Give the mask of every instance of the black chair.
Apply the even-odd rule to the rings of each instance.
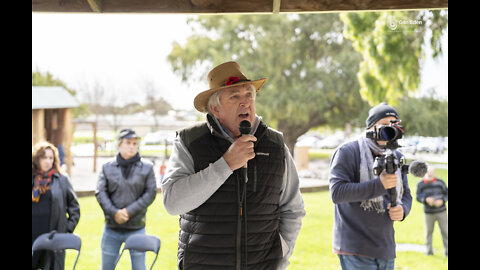
[[[68,233],[58,233],[55,231],[51,231],[53,232],[43,234],[37,237],[34,242],[32,246],[32,257],[34,252],[34,251],[41,250],[49,250],[54,252],[67,249],[74,249],[78,251],[76,259],[74,264],[73,269],[75,269],[80,253],[81,245],[81,241],[80,237],[74,234]]]
[[[141,252],[151,251],[155,253],[155,258],[149,270],[153,269],[153,265],[154,265],[158,256],[158,253],[160,249],[161,243],[160,239],[156,236],[139,234],[135,234],[130,236],[126,240],[123,248],[115,263],[114,270],[117,264],[125,249],[133,250]]]

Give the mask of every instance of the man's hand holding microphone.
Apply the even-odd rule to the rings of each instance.
[[[251,125],[249,121],[245,120],[240,123],[239,131],[243,135],[236,139],[223,156],[223,157],[229,166],[232,171],[240,168],[245,166],[249,160],[255,158],[254,147],[254,143],[258,139],[254,136],[249,134],[251,129]]]

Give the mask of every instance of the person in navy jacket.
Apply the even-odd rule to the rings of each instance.
[[[384,269],[393,270],[396,254],[393,221],[403,221],[409,213],[412,199],[406,175],[401,173],[399,168],[394,174],[388,174],[384,171],[378,176],[373,175],[373,165],[375,157],[383,154],[386,150],[382,145],[386,145],[386,141],[378,141],[379,146],[363,134],[358,139],[345,143],[337,148],[332,156],[329,175],[329,185],[331,197],[334,203],[333,250],[339,257],[342,269]],[[399,116],[394,108],[384,102],[370,109],[366,123],[367,129],[372,129],[377,125],[389,125],[391,120],[399,120]],[[394,208],[390,206],[390,197],[388,189],[397,188],[397,204]],[[394,153],[399,161],[402,156],[401,153],[395,150]]]
[[[445,254],[448,258],[448,218],[446,204],[448,197],[448,189],[444,181],[435,176],[435,169],[429,165],[427,174],[423,178],[417,185],[417,192],[416,199],[424,205],[425,221],[425,234],[427,251],[427,255],[433,255],[432,236],[435,222],[438,221],[438,222],[442,236]]]

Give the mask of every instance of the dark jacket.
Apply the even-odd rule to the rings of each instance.
[[[283,138],[279,133],[260,123],[256,133],[255,153],[266,153],[258,156],[248,162],[248,182],[245,184],[243,167],[235,171],[224,183],[208,200],[197,208],[180,216],[180,228],[178,258],[178,265],[180,269],[230,269],[245,269],[246,263],[249,269],[276,269],[279,262],[283,257],[279,229],[280,216],[279,209],[279,204],[283,174],[285,169],[285,158]],[[220,158],[227,150],[231,143],[220,135],[219,128],[212,121],[179,131],[178,135],[185,143],[194,160],[195,172],[202,170]]]
[[[377,197],[378,196],[383,196],[384,209],[387,209],[387,205],[390,201],[390,194],[384,189],[379,177],[360,183],[360,150],[357,140],[343,144],[338,147],[332,156],[329,175],[330,187],[330,193],[335,206],[334,212],[333,239],[333,249],[345,252],[358,254],[370,257],[390,260],[396,258],[395,247],[395,242],[393,222],[390,218],[387,210],[383,213],[378,213],[375,211],[366,211],[360,206],[361,201]],[[401,199],[405,217],[410,213],[412,198],[410,192],[407,176],[403,173],[402,178],[404,192]],[[400,159],[402,155],[399,151],[395,151],[396,157]]]
[[[153,165],[150,161],[143,159],[135,163],[126,180],[122,175],[121,168],[117,161],[113,159],[104,164],[98,178],[97,188],[95,194],[98,201],[104,213],[106,221],[106,226],[111,229],[137,230],[145,227],[145,216],[147,211],[147,207],[154,201],[157,191],[156,181],[153,169]],[[114,219],[115,212],[125,207],[129,214],[130,218],[126,223],[120,224],[116,223]]]
[[[428,214],[440,213],[441,212],[446,211],[446,206],[445,204],[448,199],[448,189],[445,183],[442,179],[436,178],[431,182],[427,182],[422,180],[418,182],[417,187],[417,191],[416,200],[424,204],[424,212]],[[433,197],[437,199],[441,199],[445,202],[439,207],[429,206],[426,201],[426,197]]]
[[[60,233],[73,233],[79,221],[80,215],[80,209],[75,192],[67,176],[62,174],[56,173],[52,175],[52,181],[50,185],[50,189],[52,197],[51,213],[49,229],[50,231],[55,230]],[[65,253],[64,251],[59,251],[55,253],[47,251],[45,259],[46,264],[44,269],[64,269]],[[51,256],[54,256],[54,266],[50,266]],[[35,175],[32,175],[32,187],[33,189]]]

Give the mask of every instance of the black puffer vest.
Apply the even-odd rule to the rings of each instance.
[[[248,162],[248,182],[245,183],[245,169],[241,168],[235,171],[224,183],[207,201],[197,208],[180,216],[180,224],[178,258],[178,268],[185,270],[193,269],[224,270],[240,269],[271,270],[276,269],[282,257],[282,251],[279,230],[279,205],[283,174],[285,169],[283,138],[281,134],[269,128],[261,122],[256,131],[255,158]],[[208,115],[208,122],[182,130],[178,133],[194,159],[195,172],[200,171],[219,159],[227,150],[231,143],[221,136],[219,128]]]

